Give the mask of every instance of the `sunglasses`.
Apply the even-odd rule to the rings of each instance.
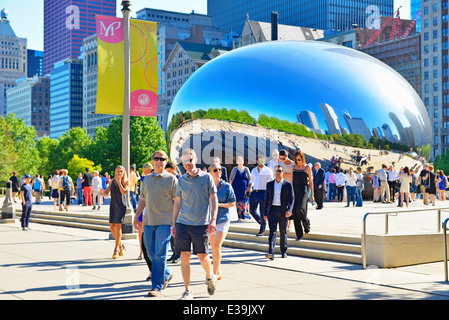
[[[223,169],[215,168],[217,169],[213,169],[213,172],[221,172],[222,170]]]
[[[278,170],[275,172],[279,173],[283,172],[283,170]]]
[[[153,157],[153,161],[158,161],[162,162],[166,160],[166,158],[162,157]]]
[[[185,159],[187,160],[182,160],[182,163],[185,164],[189,164],[193,162],[193,159]]]

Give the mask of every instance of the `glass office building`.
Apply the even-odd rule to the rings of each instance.
[[[83,123],[83,61],[78,59],[68,59],[55,64],[54,68],[51,72],[50,97],[51,104],[50,111],[50,138],[57,138],[63,135],[63,133],[74,127],[82,127]]]
[[[232,29],[236,32],[241,32],[247,13],[251,20],[266,22],[271,22],[271,12],[275,11],[279,13],[279,24],[289,25],[313,28],[325,30],[339,30],[344,31],[350,29],[355,25],[362,28],[369,27],[367,23],[372,17],[385,16],[391,16],[394,10],[393,5],[394,0],[316,0],[312,1],[308,0],[280,0],[276,1],[270,0],[236,1],[223,0],[208,0],[207,5],[208,15],[212,16],[212,24],[216,27],[226,29]]]
[[[410,19],[413,19],[418,12],[419,11],[421,10],[421,0],[410,0]],[[421,32],[421,15],[420,15],[416,22],[416,30],[417,32]]]
[[[80,49],[83,44],[83,39],[91,35],[96,33],[95,26],[95,15],[99,15],[116,16],[116,0],[44,0],[44,50],[45,54],[44,58],[43,69],[43,74],[49,74],[55,63],[64,59],[71,58],[77,58],[80,54]]]
[[[44,76],[43,75],[43,58],[44,54],[43,51],[34,50],[28,49],[27,52],[27,77],[31,78],[32,77],[36,75],[40,77]]]

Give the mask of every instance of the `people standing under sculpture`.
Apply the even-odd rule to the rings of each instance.
[[[314,190],[314,181],[311,167],[307,165],[303,151],[297,150],[294,155],[293,160],[295,164],[293,171],[293,179],[294,201],[293,214],[296,236],[296,240],[299,241],[304,235],[310,233],[310,221],[307,216],[308,194],[308,189]],[[312,190],[311,196],[312,204],[314,201],[314,193]],[[324,178],[324,171],[323,176]]]
[[[249,168],[244,165],[244,160],[242,156],[237,156],[237,166],[232,169],[230,175],[229,180],[234,190],[235,195],[236,199],[236,207],[239,222],[252,219],[249,213],[249,199],[246,195],[246,191],[251,178],[251,174]]]
[[[437,172],[438,186],[438,190],[439,200],[446,200],[446,194],[447,178],[444,174],[444,171],[442,170],[438,170]]]
[[[356,176],[357,177],[356,184],[357,202],[356,206],[358,207],[362,207],[363,205],[363,201],[362,192],[364,189],[364,183],[362,169],[361,167],[357,167],[357,171]]]
[[[409,201],[410,185],[412,181],[412,177],[408,167],[404,167],[403,172],[401,175],[401,179],[400,194],[399,199],[401,200],[402,198],[402,203],[400,203],[401,208],[403,206],[404,202],[406,203],[406,207],[408,207],[409,203]]]
[[[294,162],[289,159],[288,155],[288,151],[284,149],[283,149],[279,151],[279,159],[281,163],[279,164],[282,166],[283,170],[283,178],[291,183],[292,183]],[[289,232],[291,229],[291,225],[293,221],[293,217],[292,215],[289,217],[287,229]],[[273,174],[275,173],[273,169]]]
[[[380,199],[382,203],[390,203],[390,193],[388,183],[387,166],[384,164],[382,164],[382,168],[378,171],[377,176],[379,180],[380,190]],[[348,204],[349,206],[349,201]]]
[[[84,206],[92,205],[92,180],[93,178],[89,168],[85,168],[85,175],[84,173],[82,182],[84,195],[85,202]]]
[[[176,250],[181,251],[181,268],[185,290],[180,300],[193,299],[193,294],[190,287],[191,281],[190,282],[191,273],[190,269],[191,251],[193,246],[193,253],[197,255],[202,267],[206,273],[206,281],[208,293],[213,296],[216,286],[216,278],[213,274],[211,261],[208,255],[209,239],[209,235],[215,231],[218,205],[216,193],[216,188],[211,175],[196,167],[197,159],[195,151],[191,149],[183,149],[181,159],[186,173],[179,178],[173,210],[173,217],[172,234],[176,240],[175,244]]]
[[[427,164],[425,164],[423,169],[421,171],[418,178],[418,184],[421,189],[421,190],[423,197],[423,204],[426,205],[428,204],[429,200],[428,191],[429,186],[427,183],[426,178],[428,174],[429,170],[429,165]]]
[[[389,201],[394,202],[395,202],[395,195],[397,187],[397,181],[399,177],[398,172],[392,167],[394,166],[390,166],[388,173],[387,171],[388,177],[388,182],[391,199],[390,197]]]
[[[323,208],[323,201],[325,189],[325,173],[323,168],[321,168],[321,164],[317,161],[314,165],[315,171],[313,175],[314,195],[315,200],[317,204],[317,205],[316,209],[319,210]]]
[[[32,193],[33,191],[30,183],[31,181],[31,176],[27,174],[24,177],[24,183],[21,187],[20,198],[22,206],[21,225],[23,231],[26,231],[30,230],[29,227],[29,222],[31,214],[32,206]]]
[[[111,195],[109,211],[109,222],[111,231],[115,241],[115,245],[112,258],[116,260],[119,256],[123,256],[125,247],[121,242],[122,234],[122,228],[121,228],[126,212],[126,194],[129,188],[129,181],[126,176],[126,172],[123,166],[120,165],[116,167],[114,177],[106,190],[101,189],[101,195],[106,196]]]
[[[212,248],[213,268],[213,272],[217,280],[221,280],[222,275],[221,272],[221,261],[222,255],[221,250],[223,242],[228,232],[230,224],[230,217],[229,208],[235,207],[236,199],[232,185],[221,178],[222,170],[220,164],[214,163],[209,166],[209,172],[212,177],[217,190],[217,199],[218,203],[217,220],[215,230],[210,236],[210,244]]]
[[[355,206],[356,200],[356,189],[357,183],[356,185],[357,180],[357,176],[356,175],[353,171],[352,166],[347,173],[346,172],[345,178],[347,197],[347,203],[346,207],[349,207],[350,200],[352,197],[353,206]]]
[[[271,181],[267,184],[267,190],[264,205],[266,214],[264,218],[268,223],[270,231],[268,243],[269,247],[266,257],[272,261],[274,258],[274,250],[277,236],[276,232],[279,224],[281,258],[287,258],[287,223],[292,215],[294,200],[294,192],[292,183],[283,178],[284,170],[282,166],[277,166],[275,169],[275,180]]]
[[[265,232],[266,224],[265,220],[262,218],[264,215],[264,209],[263,205],[266,191],[266,184],[274,179],[274,176],[272,170],[265,166],[265,156],[260,155],[257,159],[257,167],[253,168],[251,172],[251,180],[248,186],[246,193],[250,195],[250,214],[260,225],[259,231],[257,236],[263,236]],[[256,212],[258,206],[259,208],[260,214]]]
[[[336,181],[337,195],[337,199],[338,203],[343,201],[345,184],[345,176],[342,168],[338,168],[338,172],[336,175]]]
[[[281,165],[280,157],[280,153],[278,149],[273,149],[272,154],[272,159],[265,165],[269,168],[274,172],[274,167],[278,165]]]
[[[429,165],[427,175],[423,178],[426,182],[426,192],[429,194],[430,198],[429,204],[432,203],[432,206],[435,206],[436,195],[437,189],[436,185],[437,177],[435,173],[434,172],[434,167],[433,165]]]

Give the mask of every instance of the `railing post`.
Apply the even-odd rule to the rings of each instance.
[[[441,209],[438,209],[437,225],[437,232],[438,234],[441,230]]]
[[[367,266],[365,265],[367,264],[366,261],[366,219],[369,214],[370,213],[366,213],[363,218],[363,222],[362,247],[362,259],[363,269],[365,270]]]
[[[443,225],[444,239],[444,266],[445,278],[445,282],[448,282],[448,274],[447,249],[447,224],[449,220],[449,218],[448,218],[444,221]]]
[[[385,216],[385,234],[388,234],[388,224],[389,222],[388,219],[389,221],[388,217],[388,213],[386,213]]]

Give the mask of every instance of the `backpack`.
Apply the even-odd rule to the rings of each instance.
[[[62,181],[62,190],[70,190],[70,185],[69,181],[68,176],[63,176]]]

